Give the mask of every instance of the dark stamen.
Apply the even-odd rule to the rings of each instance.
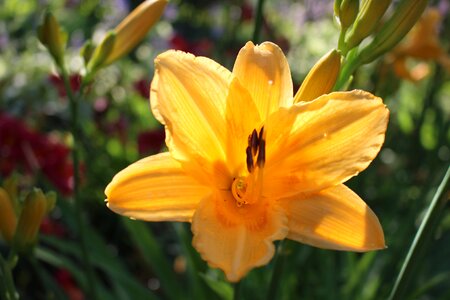
[[[264,127],[263,125],[259,133],[259,141],[261,141],[263,139]]]
[[[253,156],[255,156],[257,154],[259,141],[257,131],[254,129],[251,135],[250,141],[251,139],[251,145],[248,146],[251,146]]]
[[[259,168],[262,168],[264,166],[265,160],[265,140],[261,139],[259,145],[259,150],[257,160],[257,164]]]
[[[249,145],[246,149],[246,160],[247,168],[250,174],[253,170],[254,169],[254,165],[252,153],[252,150],[250,146]]]

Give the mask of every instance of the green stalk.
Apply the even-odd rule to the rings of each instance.
[[[233,300],[237,300],[241,299],[241,292],[242,280],[240,281],[235,283],[234,286]]]
[[[73,138],[72,157],[73,164],[74,190],[74,205],[81,246],[83,261],[88,280],[88,285],[90,297],[92,299],[97,299],[97,293],[96,295],[94,271],[90,262],[85,231],[82,218],[82,211],[79,194],[79,156],[77,143],[79,139],[80,128],[78,122],[78,102],[72,91],[69,80],[69,77],[64,66],[60,66],[65,89],[70,102],[71,130]],[[78,95],[82,94],[81,87]]]
[[[262,27],[263,19],[263,10],[264,0],[258,0],[256,12],[256,16],[255,21],[253,36],[253,41],[256,43],[260,42],[260,36]]]
[[[2,282],[0,286],[5,291],[2,291],[2,299],[11,300],[19,300],[19,296],[16,290],[12,274],[12,268],[10,264],[10,260],[6,261],[5,260],[1,254],[0,255],[0,278]]]
[[[334,91],[339,91],[347,87],[345,86],[349,81],[349,80],[353,74],[360,65],[358,54],[358,48],[355,48],[350,51],[349,51],[343,64],[336,83],[334,87]]]
[[[285,251],[284,240],[283,240],[279,242],[279,243],[277,251],[275,255],[274,261],[274,265],[270,284],[266,299],[270,300],[273,299],[277,299],[277,295],[278,289],[281,280],[284,267],[284,259],[285,255],[282,253]]]
[[[393,289],[389,297],[390,300],[404,299],[404,295],[407,289],[408,285],[421,261],[423,255],[427,247],[430,243],[430,240],[434,233],[435,229],[439,222],[443,208],[449,199],[450,179],[450,166],[449,166],[445,175],[435,194],[426,214],[416,235],[409,250],[400,272],[397,278]]]

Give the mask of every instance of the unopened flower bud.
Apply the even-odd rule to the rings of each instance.
[[[0,234],[8,243],[13,239],[17,224],[17,220],[16,216],[11,199],[6,190],[0,187]]]
[[[354,22],[359,10],[359,0],[344,0],[340,3],[339,12],[339,18],[341,26],[341,28],[345,30],[346,29]]]
[[[3,187],[6,192],[9,196],[12,206],[16,214],[18,214],[20,210],[20,207],[18,197],[18,177],[13,174],[5,179],[3,182]]]
[[[37,239],[37,235],[42,221],[47,212],[47,198],[40,189],[33,189],[27,196],[24,203],[22,211],[20,215],[14,242],[15,242],[15,247],[20,251],[25,251],[35,243]]]
[[[86,41],[82,48],[81,47],[80,53],[84,60],[86,66],[88,64],[95,50],[95,48],[91,40],[87,40],[89,41]]]
[[[87,67],[90,72],[94,72],[100,68],[106,65],[106,60],[113,48],[114,44],[116,41],[116,34],[112,31],[105,36],[105,37],[100,44],[96,48],[92,55],[92,58],[89,60],[88,67]]]
[[[428,1],[426,0],[402,0],[396,8],[392,16],[381,28],[376,34],[372,42],[363,49],[360,54],[361,63],[369,63],[391,49],[398,44],[401,40],[411,29],[417,21],[425,9]]]
[[[331,92],[335,84],[340,71],[341,55],[336,50],[332,50],[323,56],[314,66],[310,71],[301,85],[294,98],[294,103],[302,101],[310,101],[315,99],[320,96]]]
[[[62,30],[59,25],[55,17],[49,12],[47,12],[44,17],[43,23],[38,27],[38,37],[40,41],[48,50],[58,65],[61,66],[63,65],[63,61],[65,45],[67,40],[67,33]]]
[[[167,0],[146,0],[130,13],[114,30],[116,34],[116,41],[111,52],[109,54],[104,64],[107,65],[127,54],[144,38],[147,33],[158,20],[161,16],[167,3]]]
[[[348,49],[351,49],[358,45],[361,41],[371,34],[379,24],[380,20],[383,16],[390,4],[392,0],[365,0],[357,16],[353,26],[351,30],[348,34],[345,41]]]

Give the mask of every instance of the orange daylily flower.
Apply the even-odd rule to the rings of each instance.
[[[450,58],[447,54],[439,41],[438,29],[441,22],[441,16],[438,9],[434,8],[428,8],[418,22],[408,34],[403,42],[393,50],[390,56],[388,56],[388,61],[391,61],[396,75],[405,79],[413,81],[419,81],[428,75],[429,71],[428,61],[435,61],[439,63],[445,68],[450,71]],[[411,68],[408,67],[407,62],[409,58],[417,60],[417,64]]]
[[[131,165],[117,174],[105,190],[109,208],[119,214],[147,221],[177,221],[192,222],[193,245],[210,266],[222,269],[229,281],[238,281],[252,268],[267,264],[275,253],[273,241],[287,238],[322,248],[355,251],[367,251],[385,248],[383,231],[376,216],[360,198],[342,183],[366,168],[378,153],[383,142],[388,120],[388,111],[380,99],[364,91],[336,92],[321,96],[314,100],[293,102],[291,73],[286,59],[278,45],[268,42],[258,45],[248,42],[239,52],[232,72],[210,59],[172,50],[159,55],[155,61],[156,68],[150,95],[153,114],[165,127],[168,152],[147,157]]]

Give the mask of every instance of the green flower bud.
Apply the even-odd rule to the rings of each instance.
[[[402,0],[396,8],[392,16],[381,28],[376,34],[372,42],[363,49],[359,55],[362,63],[368,63],[390,50],[398,44],[404,36],[408,33],[418,20],[425,9],[427,5],[428,0]]]
[[[379,24],[380,20],[383,16],[390,4],[392,0],[365,0],[357,16],[354,24],[351,30],[348,34],[345,40],[348,49],[351,49],[358,45],[364,39],[371,34],[374,30]]]
[[[43,23],[38,27],[38,37],[40,41],[48,50],[51,55],[59,66],[63,66],[64,52],[65,46],[67,39],[67,33],[62,30],[59,25],[55,17],[48,11],[44,17]]]
[[[106,65],[106,60],[108,56],[112,50],[115,42],[116,36],[115,32],[111,31],[105,36],[105,37],[100,44],[100,45],[97,46],[92,55],[92,57],[89,61],[87,68],[88,68],[89,73],[92,73],[96,71],[100,68]]]

